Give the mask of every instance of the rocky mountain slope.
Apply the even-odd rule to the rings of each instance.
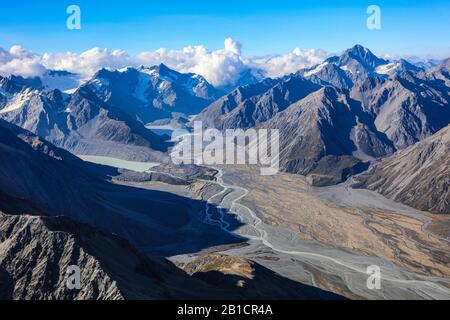
[[[424,77],[437,83],[437,84],[446,85],[444,86],[450,87],[450,58],[447,58],[440,63],[423,74]]]
[[[351,97],[361,102],[368,117],[372,117],[374,124],[378,131],[383,132],[394,144],[397,149],[404,148],[433,134],[450,123],[450,99],[448,86],[429,80],[436,78],[445,79],[445,61],[440,65],[426,73],[428,76],[423,76],[423,68],[414,65],[403,59],[391,62],[377,57],[369,50],[357,44],[339,56],[329,58],[319,65],[309,69],[299,71],[298,73],[316,83],[351,90]]]
[[[54,72],[43,78],[26,79],[19,77],[0,78],[0,117],[12,123],[31,131],[56,145],[78,154],[110,156],[128,160],[162,162],[167,161],[167,157],[162,154],[168,149],[164,139],[145,128],[145,124],[156,119],[171,118],[173,114],[196,114],[223,93],[210,85],[203,77],[193,74],[184,74],[176,72],[161,64],[153,67],[127,68],[116,71],[103,69],[97,72],[93,78],[69,94],[49,89],[52,82],[70,80],[72,75],[59,72]]]
[[[327,59],[322,63],[307,69],[300,70],[298,74],[315,82],[321,84],[333,85],[339,88],[343,88],[348,89],[352,87],[354,83],[371,75],[376,75],[376,70],[383,66],[388,65],[389,61],[377,57],[368,49],[360,45],[355,45],[355,46],[347,50],[339,56],[334,56]]]
[[[150,250],[163,245],[169,247],[178,243],[183,243],[188,247],[190,240],[195,246],[208,239],[207,228],[201,239],[191,233],[190,228],[180,231],[189,224],[197,225],[198,231],[203,229],[201,222],[192,219],[189,210],[200,203],[168,193],[153,191],[118,185],[106,181],[111,173],[82,161],[65,150],[56,147],[33,134],[0,119],[0,160],[3,164],[0,168],[0,192],[15,199],[21,199],[22,206],[26,204],[27,213],[31,210],[51,216],[63,215],[70,218],[119,235],[128,240],[134,245],[146,246]],[[236,239],[224,234],[216,236],[215,242],[235,241]]]
[[[434,135],[389,157],[382,159],[371,168],[368,172],[356,177],[354,187],[371,189],[397,201],[404,203],[416,208],[437,213],[450,213],[450,125],[443,129]]]
[[[88,87],[82,87],[70,96],[58,90],[44,91],[38,90],[28,87],[24,87],[10,97],[0,111],[0,117],[12,123],[30,131],[59,146],[78,154],[89,154],[111,156],[133,160],[138,159],[142,161],[149,160],[160,160],[165,157],[161,154],[167,147],[162,138],[144,127],[142,123],[121,110],[113,107],[100,100]]]
[[[222,97],[209,106],[194,119],[196,121],[202,121],[205,127],[214,127],[221,130],[226,129],[233,129],[240,128],[244,129],[252,127],[269,119],[279,112],[285,109],[291,104],[303,98],[312,92],[317,90],[321,87],[299,76],[294,75],[285,79],[266,79],[258,83],[241,87]]]
[[[251,79],[250,84],[241,86],[219,98],[221,92],[210,85],[201,76],[179,73],[163,65],[150,67],[126,68],[114,71],[103,69],[72,94],[41,90],[37,81],[18,77],[3,78],[0,82],[0,117],[33,132],[55,144],[77,154],[103,155],[130,160],[158,162],[168,162],[167,144],[143,124],[171,124],[183,127],[192,125],[186,115],[201,112],[194,120],[202,121],[204,127],[213,127],[221,130],[271,127],[282,131],[282,169],[290,172],[315,175],[314,183],[335,183],[362,169],[362,164],[405,148],[432,135],[450,123],[450,90],[448,84],[448,59],[428,70],[403,60],[391,61],[379,58],[366,48],[356,45],[339,56],[330,57],[320,64],[277,79],[265,79],[257,83],[249,70],[242,77]],[[316,92],[334,92],[340,92],[320,99],[315,96]],[[303,109],[303,105],[311,106]]]
[[[115,71],[103,69],[97,72],[92,79],[82,86],[88,88],[94,92],[100,100],[130,115],[145,124],[157,119],[170,118],[171,112],[177,112],[189,115],[196,114],[213,101],[220,97],[222,93],[211,85],[201,76],[194,74],[185,74],[174,71],[163,64],[151,67],[127,68]]]
[[[269,79],[253,85],[241,87],[221,98],[206,108],[195,120],[202,120],[205,127],[214,127],[222,130],[232,128],[271,128],[280,130],[281,167],[284,171],[309,175],[312,183],[320,185],[340,182],[364,168],[363,164],[405,148],[432,135],[450,123],[450,89],[445,83],[447,62],[427,71],[404,60],[390,61],[379,58],[366,48],[356,45],[338,56],[328,58],[323,63],[313,67],[279,79]]]
[[[198,256],[193,260],[187,263],[179,264],[180,267],[195,278],[202,280],[238,294],[250,299],[263,299],[268,296],[271,299],[290,299],[290,297],[296,297],[296,299],[343,299],[337,295],[312,287],[300,284],[282,277],[276,274],[272,271],[254,262],[241,257],[237,257],[218,254],[207,254]]]
[[[212,297],[222,297],[222,292],[189,276],[167,261],[151,259],[140,254],[125,241],[115,236],[94,229],[86,225],[77,223],[64,217],[53,217],[22,215],[7,215],[0,212],[0,267],[3,271],[5,292],[2,289],[3,299],[25,299],[29,300],[70,299],[155,299],[206,298],[206,292]],[[68,268],[73,265],[81,267],[81,289],[70,290],[66,285]],[[200,290],[190,290],[193,286]]]
[[[152,249],[174,247],[181,253],[183,244],[195,252],[195,237],[200,246],[226,244],[226,238],[233,243],[239,240],[230,236],[224,236],[217,230],[190,219],[188,211],[191,204],[185,199],[161,192],[152,192],[130,187],[114,185],[104,180],[105,168],[92,167],[66,151],[56,147],[35,135],[4,121],[0,120],[0,241],[0,299],[196,299],[271,297],[271,290],[242,290],[237,287],[224,288],[212,279],[202,279],[188,275],[166,260],[152,258]],[[283,286],[288,282],[293,289],[285,298],[335,298],[336,296],[283,278],[277,274],[266,271],[259,277],[263,283],[283,293]],[[66,285],[68,268],[74,264],[81,269],[81,290],[70,290]],[[217,267],[218,274],[223,271]]]
[[[8,215],[0,212],[0,299],[55,300],[80,300],[167,299],[266,299],[270,298],[291,299],[342,299],[340,296],[286,279],[254,262],[241,258],[229,256],[217,256],[222,259],[220,263],[198,264],[199,260],[205,261],[204,257],[199,258],[185,266],[186,273],[165,259],[155,259],[141,254],[126,241],[114,235],[103,232],[61,216],[55,217],[20,215]],[[67,271],[70,266],[78,266],[80,270],[80,289],[69,289],[66,284],[69,277]],[[250,273],[243,275],[244,283],[239,280],[241,274],[248,271]],[[238,262],[247,267],[235,269]],[[196,273],[190,273],[194,265]],[[218,258],[214,256],[216,262]]]
[[[375,77],[369,77],[355,85],[351,92],[351,96],[362,103],[364,109],[374,120],[374,124],[379,131],[385,133],[398,149],[402,149],[435,133],[450,123],[450,91],[448,87],[435,85],[432,81],[422,80],[418,75],[411,72],[405,72],[399,74],[395,74],[386,79]]]
[[[376,130],[370,122],[366,123],[366,119],[357,115],[362,113],[360,104],[349,97],[344,91],[331,87],[322,88],[288,107],[285,111],[281,112],[265,123],[261,127],[280,130],[280,166],[285,171],[309,176],[310,182],[315,185],[325,185],[339,183],[351,175],[367,168],[367,161],[393,152],[393,147],[384,137],[381,133]]]
[[[78,190],[89,190],[99,183],[95,177],[91,177],[89,172],[82,161],[68,152],[55,147],[37,136],[29,132],[4,121],[0,119],[0,159],[2,163],[0,170],[0,191],[13,197],[27,201],[32,201],[35,206],[48,209],[52,213],[67,209],[67,203],[71,203],[75,206],[77,202],[84,203],[83,195]]]

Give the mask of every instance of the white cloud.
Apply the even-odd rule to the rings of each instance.
[[[125,51],[121,50],[117,50],[111,51],[107,49],[93,48],[80,54],[70,53],[47,53],[42,56],[42,63],[46,68],[54,70],[64,70],[80,74],[87,77],[92,75],[101,68],[108,68],[117,69],[132,64],[132,61]]]
[[[320,63],[329,56],[324,50],[316,49],[304,49],[296,48],[291,52],[284,55],[276,55],[272,56],[251,58],[246,60],[246,64],[250,67],[261,69],[265,71],[267,77],[277,77],[295,72],[302,68],[306,68]]]
[[[9,51],[0,48],[0,74],[4,74],[8,75],[12,74],[21,75],[25,77],[30,77],[40,75],[45,72],[45,68],[40,62],[40,56],[32,53],[25,50],[21,47],[17,45],[11,47]]]
[[[8,51],[0,48],[0,74],[6,75],[13,74],[25,76],[40,76],[46,69],[61,70],[77,73],[86,78],[91,76],[101,68],[110,68],[115,69],[128,66],[164,64],[180,72],[193,72],[203,76],[214,85],[221,86],[235,83],[243,71],[249,68],[261,69],[267,76],[277,77],[317,64],[327,57],[327,53],[322,50],[308,49],[301,49],[297,48],[288,54],[259,57],[242,57],[242,44],[228,37],[222,49],[211,51],[201,45],[185,47],[181,50],[168,50],[163,48],[153,51],[142,52],[131,58],[124,50],[115,50],[111,51],[107,49],[93,48],[80,54],[68,52],[62,53],[50,53],[38,54],[27,51],[19,46],[14,46]]]
[[[212,84],[218,86],[230,84],[236,82],[242,72],[247,68],[241,56],[241,44],[230,38],[224,40],[224,49],[214,51],[210,51],[203,46],[189,46],[182,49],[184,50],[171,50],[161,49],[151,52],[142,52],[137,57],[137,61],[142,64],[149,65],[164,63],[169,67],[181,72],[191,72],[199,74],[205,77]]]

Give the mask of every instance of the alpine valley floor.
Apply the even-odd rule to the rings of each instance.
[[[331,187],[319,188],[310,187],[303,176],[281,173],[271,176],[259,176],[259,169],[246,166],[229,166],[220,168],[215,181],[198,180],[189,187],[191,196],[209,201],[207,207],[199,216],[204,222],[245,238],[245,242],[205,249],[201,252],[171,256],[171,260],[178,264],[187,263],[204,253],[218,253],[248,258],[290,279],[322,288],[353,299],[448,299],[450,295],[450,229],[441,226],[449,225],[450,217],[434,215],[416,210],[389,200],[372,191],[349,188],[350,182]],[[381,289],[368,289],[367,284],[368,275],[366,271],[369,265],[378,265],[381,270]],[[170,192],[186,192],[162,183],[151,182],[139,185],[145,188],[166,189]],[[240,226],[232,225],[235,220],[242,222]]]

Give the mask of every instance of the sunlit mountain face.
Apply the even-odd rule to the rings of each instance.
[[[439,38],[440,28],[418,47],[411,34],[422,35],[422,29],[405,31],[400,23],[384,24],[384,9],[394,15],[399,9],[391,5],[369,6],[357,15],[358,8],[349,5],[347,19],[338,4],[278,4],[268,0],[267,12],[243,2],[238,15],[230,13],[228,6],[203,2],[187,5],[175,1],[172,7],[136,1],[140,14],[128,4],[105,7],[102,21],[93,13],[100,4],[72,5],[62,14],[67,40],[30,18],[36,4],[22,10],[29,20],[18,17],[16,7],[6,3],[0,12],[0,31],[6,31],[12,22],[5,12],[16,18],[17,30],[0,48],[0,300],[120,300],[127,299],[193,301],[197,299],[245,301],[249,300],[450,299],[450,87],[449,52]],[[443,23],[430,20],[431,9],[413,4],[403,15],[423,14],[424,29]],[[53,4],[43,0],[48,27],[58,25]],[[301,8],[321,27],[305,29]],[[200,34],[186,20],[195,16],[204,33]],[[436,1],[434,8],[446,12],[449,4]],[[179,312],[189,315],[190,305],[187,301]],[[91,48],[94,43],[120,49]],[[250,33],[258,25],[259,42]],[[297,33],[310,30],[301,43]],[[96,30],[106,21],[110,29]],[[28,30],[42,26],[42,34]],[[341,18],[329,21],[332,11]],[[382,44],[377,39],[388,32]]]

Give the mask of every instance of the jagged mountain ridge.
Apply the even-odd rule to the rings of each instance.
[[[355,46],[347,50],[339,56],[335,56],[328,58],[320,64],[307,69],[301,70],[297,73],[319,84],[327,84],[347,89],[351,88],[354,83],[376,73],[376,69],[389,63],[388,61],[377,57],[368,49],[360,45],[355,45]]]
[[[281,155],[282,169],[293,173],[310,174],[315,170],[320,182],[329,181],[338,182],[344,180],[343,172],[355,172],[351,168],[402,149],[432,135],[450,123],[450,91],[441,78],[446,76],[445,62],[440,66],[426,72],[404,60],[392,62],[376,57],[370,50],[358,45],[338,56],[329,58],[317,66],[302,70],[292,75],[239,88],[218,100],[205,109],[195,120],[202,120],[205,126],[221,129],[233,128],[268,127],[280,130],[282,139],[280,148],[287,153]],[[337,100],[327,104],[308,96],[314,96],[322,87],[339,89],[353,107],[344,115],[346,124],[352,123],[352,129],[339,127],[329,120],[329,115],[341,102]],[[309,99],[322,111],[317,117],[308,116],[303,112],[290,112],[286,110],[301,109],[301,101]],[[340,147],[336,148],[324,147],[324,141],[334,140],[339,140]],[[289,84],[294,78],[297,86],[289,90]],[[439,69],[438,79],[429,77]],[[293,91],[297,93],[291,95],[275,94]],[[308,145],[308,141],[316,141]]]
[[[115,156],[119,158],[146,160],[160,160],[164,158],[160,151],[164,151],[167,147],[162,138],[145,128],[143,124],[122,110],[109,105],[101,100],[87,87],[81,87],[74,93],[70,95],[57,90],[43,91],[25,87],[11,97],[9,101],[0,111],[0,117],[14,124],[26,129],[59,146],[78,154],[91,154]]]
[[[169,118],[172,112],[177,112],[189,115],[196,114],[201,111],[204,107],[219,97],[222,93],[207,82],[202,76],[194,74],[185,74],[174,71],[163,64],[151,67],[127,68],[114,71],[103,69],[97,72],[83,87],[88,87],[104,102],[122,110],[131,116],[135,117],[145,124],[151,121],[162,118]]]
[[[0,299],[53,300],[111,300],[198,299],[266,299],[276,297],[280,299],[344,299],[338,295],[326,291],[289,280],[251,261],[242,258],[230,256],[222,256],[220,265],[209,265],[206,273],[197,266],[196,274],[187,273],[164,258],[151,258],[140,253],[126,241],[114,235],[103,232],[61,216],[55,217],[20,215],[10,215],[0,212]],[[66,270],[73,265],[80,267],[81,289],[70,290],[66,284],[68,277]],[[250,274],[243,285],[235,279],[239,277],[238,271],[232,271],[236,266],[236,261],[251,266]],[[195,260],[190,266],[197,265]],[[224,280],[228,285],[223,285]]]
[[[21,77],[0,78],[0,117],[35,133],[49,141],[74,153],[79,154],[110,156],[128,160],[164,162],[169,160],[163,153],[168,147],[163,138],[145,128],[145,124],[151,120],[172,117],[172,113],[195,114],[223,93],[211,86],[203,77],[193,74],[184,74],[176,72],[162,64],[151,67],[127,68],[116,71],[103,69],[97,72],[95,76],[70,94],[64,93],[58,90],[47,90],[39,78],[26,79]],[[52,72],[51,77],[62,78],[73,76],[62,72]]]
[[[370,121],[365,118],[359,103],[351,99],[346,92],[332,87],[323,87],[290,106],[265,123],[261,124],[262,128],[280,129],[280,165],[281,169],[288,172],[297,173],[308,176],[313,185],[325,185],[339,183],[352,174],[359,172],[367,168],[366,161],[392,153],[394,149],[387,139],[371,125]]]
[[[259,82],[242,86],[215,100],[220,93],[211,86],[201,77],[190,74],[180,74],[162,65],[152,67],[126,68],[115,71],[103,69],[73,94],[64,96],[43,112],[42,104],[35,96],[44,94],[27,87],[18,101],[0,111],[7,120],[33,131],[54,143],[78,154],[108,155],[129,160],[167,162],[163,154],[148,150],[154,149],[164,151],[165,146],[161,139],[141,126],[152,118],[171,117],[170,113],[176,114],[198,111],[212,101],[195,119],[203,121],[204,127],[214,127],[220,129],[245,129],[260,126],[302,99],[324,87],[334,87],[349,93],[350,98],[361,104],[361,108],[353,108],[346,121],[356,123],[346,143],[345,152],[337,154],[353,160],[348,163],[354,165],[353,161],[366,162],[404,148],[432,135],[450,122],[449,91],[446,80],[448,75],[448,61],[426,71],[404,60],[390,61],[379,58],[366,48],[356,45],[338,56],[328,58],[321,64],[278,79],[265,79]],[[309,172],[311,166],[305,164],[304,169],[296,165],[285,167],[293,172]],[[304,135],[310,135],[302,129],[313,126],[303,122],[295,122],[300,127],[297,131]],[[54,93],[46,96],[47,103],[57,100],[58,94]],[[17,107],[30,100],[28,109]],[[328,153],[329,147],[324,156],[336,156],[335,152]],[[323,130],[316,132],[322,136],[329,134]],[[291,150],[303,150],[301,146]],[[354,139],[361,141],[355,144]],[[294,138],[298,142],[302,139]]]
[[[355,46],[347,50],[339,56],[334,56],[327,59],[321,64],[305,69],[299,70],[297,73],[307,78],[316,83],[335,86],[339,88],[350,89],[359,81],[363,81],[368,77],[377,77],[386,78],[392,75],[409,71],[416,73],[423,72],[425,68],[413,64],[404,59],[391,61],[379,58],[368,49],[360,45]]]
[[[351,96],[362,103],[366,112],[374,117],[374,123],[378,130],[386,134],[399,150],[434,134],[450,122],[450,92],[448,87],[436,86],[433,82],[424,80],[412,72],[404,72],[399,74],[395,74],[386,79],[374,77],[369,77],[355,85],[351,92]]]
[[[447,58],[437,65],[424,73],[423,76],[426,79],[432,80],[438,83],[438,84],[445,85],[445,86],[450,87],[450,58]]]
[[[159,261],[151,259],[140,254],[125,241],[117,237],[94,229],[86,225],[78,223],[64,217],[54,217],[19,215],[7,215],[0,212],[0,266],[6,274],[7,281],[3,299],[52,300],[77,300],[106,299],[111,300],[134,299],[163,299],[198,298],[207,297],[200,292],[206,292],[212,297],[223,297],[220,291],[190,277],[167,261],[163,260]],[[69,290],[66,285],[67,275],[65,271],[73,264],[81,268],[81,282],[82,286],[80,290]],[[191,290],[192,286],[203,289],[199,292]]]
[[[397,201],[404,203],[416,208],[437,213],[450,213],[450,125],[431,136],[389,157],[382,159],[371,168],[368,172],[355,177],[355,182],[354,187],[371,189]]]
[[[312,92],[318,90],[320,86],[298,76],[294,75],[285,79],[266,79],[256,84],[241,87],[222,97],[213,103],[195,118],[194,121],[202,121],[205,127],[214,127],[221,130],[226,129],[234,129],[239,128],[246,129],[268,120],[277,113],[285,109],[291,104],[303,98]]]

